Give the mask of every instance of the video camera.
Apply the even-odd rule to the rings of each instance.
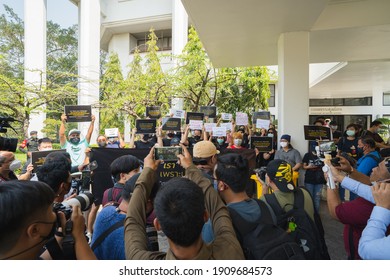
[[[18,139],[16,138],[9,138],[1,137],[0,135],[0,150],[7,151],[15,152],[17,147]],[[11,122],[17,121],[15,119],[8,117],[4,117],[0,116],[0,133],[7,133],[7,128],[10,128],[16,132],[14,128],[10,125],[10,121]]]
[[[91,178],[91,172],[96,169],[98,165],[96,161],[92,161],[92,162],[85,166],[83,170],[80,172],[72,173],[72,179],[71,188],[73,189],[73,193],[79,194],[90,190]]]

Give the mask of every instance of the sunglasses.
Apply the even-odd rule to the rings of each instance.
[[[193,159],[193,163],[196,165],[207,165],[208,161],[204,159]]]

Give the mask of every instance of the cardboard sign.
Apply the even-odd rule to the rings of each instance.
[[[328,127],[322,126],[308,125],[304,125],[304,134],[305,140],[318,140],[331,139],[331,129]]]
[[[146,108],[146,117],[148,117],[152,119],[157,119],[161,117],[161,111],[160,106],[149,106],[147,107]]]
[[[236,125],[238,126],[243,125],[245,125],[243,126],[248,125],[248,115],[246,113],[238,112],[236,114]]]
[[[256,123],[258,119],[266,120],[270,120],[271,116],[269,111],[261,111],[257,112],[253,112],[252,121],[252,123]],[[269,128],[267,127],[266,127],[267,129]]]
[[[135,123],[136,123],[137,134],[151,134],[156,133],[156,119],[137,119]]]
[[[162,130],[169,131],[181,131],[181,119],[179,118],[173,118],[165,117],[167,118],[163,118],[162,123]]]
[[[212,132],[212,128],[217,126],[217,124],[215,123],[204,123],[205,131],[208,132]]]
[[[114,137],[118,137],[119,133],[118,135],[118,128],[108,128],[106,129],[105,130],[105,136],[108,138]]]
[[[193,112],[187,112],[186,117],[186,124],[189,124],[189,121],[192,120],[199,120],[203,121],[204,117],[204,114],[203,113]]]
[[[259,129],[264,128],[268,130],[269,129],[270,121],[271,120],[256,119],[256,129],[257,127]]]
[[[231,121],[232,119],[232,114],[228,113],[221,113],[221,118],[222,120]]]
[[[272,150],[273,146],[273,138],[271,137],[265,137],[255,136],[251,136],[250,143],[251,150],[252,149],[256,148],[261,152],[269,152]]]
[[[222,127],[224,126],[220,127],[213,127],[212,130],[213,135],[211,136],[216,137],[226,137],[226,131],[227,131],[226,127]]]
[[[45,161],[47,155],[48,155],[53,152],[66,152],[66,149],[61,149],[59,150],[40,151],[37,151],[31,152],[31,163],[32,163],[34,168],[34,172],[36,172],[38,167],[42,166]]]
[[[232,131],[232,126],[233,128],[232,123],[228,122],[230,123],[220,123],[220,127],[225,127],[227,131],[228,130]]]
[[[89,122],[91,121],[92,111],[91,105],[65,105],[64,108],[64,112],[67,117],[67,122]]]
[[[217,107],[215,106],[201,106],[200,108],[200,112],[204,114],[204,116],[206,116],[210,118],[215,118],[217,113]]]
[[[203,121],[199,120],[190,120],[189,125],[191,130],[203,130]]]

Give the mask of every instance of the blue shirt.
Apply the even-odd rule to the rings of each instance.
[[[365,155],[358,160],[357,163],[357,171],[358,171],[368,176],[370,176],[372,169],[378,166],[378,161],[381,157],[379,153],[377,151],[373,151],[366,155]],[[368,155],[372,155],[373,156],[368,156]],[[378,160],[374,159],[377,158]]]
[[[369,201],[375,204],[375,201],[372,194],[371,187],[365,184],[359,182],[355,180],[348,177],[346,177],[342,180],[341,185],[342,187],[354,193],[368,201]]]
[[[359,242],[359,253],[362,259],[389,260],[390,258],[390,236],[386,236],[387,227],[389,226],[390,222],[390,210],[379,206],[375,206],[371,214],[371,216],[363,232]]]

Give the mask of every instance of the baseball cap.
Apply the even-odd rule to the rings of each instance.
[[[289,141],[287,142],[291,142],[291,136],[287,134],[285,134],[281,136],[281,141],[283,139]]]
[[[208,158],[212,156],[220,153],[220,151],[216,149],[216,147],[212,142],[203,140],[196,143],[193,148],[193,157],[196,158]]]
[[[70,135],[75,133],[77,134],[80,134],[81,133],[80,130],[76,129],[71,129],[68,134],[69,137]]]
[[[295,188],[293,182],[293,174],[292,169],[290,164],[283,160],[277,159],[268,163],[266,172],[268,176],[276,185],[280,191],[285,192],[291,192],[295,190]]]

